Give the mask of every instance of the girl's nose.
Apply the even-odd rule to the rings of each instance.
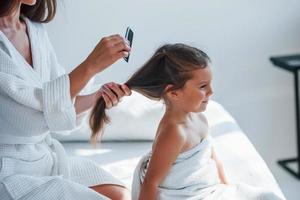
[[[207,96],[210,96],[214,93],[211,86],[210,85],[207,93]]]

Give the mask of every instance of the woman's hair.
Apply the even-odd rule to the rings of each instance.
[[[166,99],[164,97],[165,93],[171,91],[183,88],[187,80],[191,79],[192,75],[191,71],[204,68],[209,64],[210,60],[207,54],[196,48],[183,44],[178,43],[176,44],[168,44],[161,46],[147,62],[138,70],[137,70],[125,84],[131,89],[151,99],[156,100]],[[89,122],[92,132],[91,139],[92,143],[96,143],[98,138],[101,138],[103,130],[104,124],[109,122],[109,119],[105,112],[106,105],[103,98],[99,98],[91,113]],[[167,91],[165,87],[171,85]]]
[[[37,0],[35,5],[31,6],[22,4],[20,10],[20,14],[28,18],[32,21],[41,23],[45,23],[50,21],[54,18],[56,11],[57,4],[56,0]],[[15,11],[18,7],[20,3],[20,0],[1,0],[0,3],[0,17],[6,16],[10,14]]]

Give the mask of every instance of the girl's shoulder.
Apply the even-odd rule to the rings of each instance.
[[[156,144],[163,144],[168,143],[172,144],[172,143],[176,146],[184,145],[186,140],[186,136],[179,126],[177,124],[169,123],[165,123],[167,124],[160,125],[158,131],[157,129],[157,134],[153,144],[153,148],[154,146],[155,148]]]
[[[170,137],[179,139],[184,140],[186,136],[182,130],[181,126],[177,124],[173,123],[167,123],[165,124],[161,127],[160,127],[158,136]]]

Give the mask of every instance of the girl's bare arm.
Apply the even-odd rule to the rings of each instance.
[[[157,190],[159,185],[169,171],[185,143],[185,136],[179,131],[177,127],[169,127],[160,132],[157,138],[156,137],[156,142],[154,146],[152,155],[147,172],[146,173],[144,181],[142,185],[139,200],[153,200],[157,199]]]
[[[219,176],[221,183],[226,184],[228,184],[228,182],[226,178],[223,166],[221,162],[217,157],[214,147],[212,147],[212,158],[216,163],[218,171]]]

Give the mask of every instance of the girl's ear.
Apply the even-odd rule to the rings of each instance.
[[[173,85],[172,84],[168,84],[170,85],[167,85],[165,89],[165,93],[168,99],[170,99],[177,100],[178,98],[178,90],[172,90]]]

